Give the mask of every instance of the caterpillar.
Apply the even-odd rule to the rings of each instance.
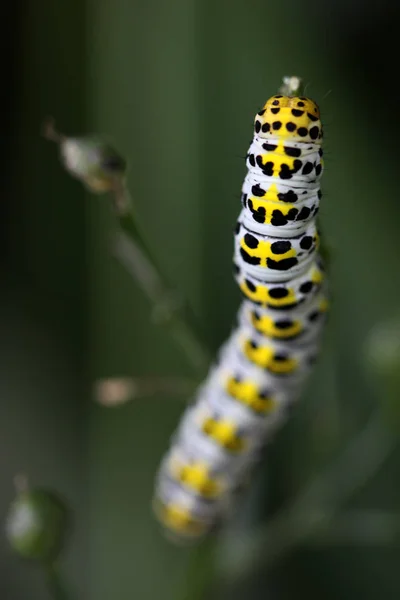
[[[320,181],[323,172],[322,129],[319,108],[313,100],[296,94],[287,83],[280,93],[269,98],[254,120],[254,135],[246,157],[247,172],[242,188],[241,200],[242,206],[234,234],[234,277],[243,295],[243,300],[238,312],[236,325],[192,402],[187,408],[157,474],[153,506],[158,518],[169,533],[178,540],[195,541],[211,531],[230,513],[238,494],[259,459],[261,452],[274,433],[287,419],[289,409],[298,399],[318,354],[321,335],[328,307],[327,283],[319,248],[320,244],[316,221],[321,196]]]

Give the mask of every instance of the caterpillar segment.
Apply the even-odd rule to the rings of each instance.
[[[317,187],[311,189],[300,194],[294,192],[290,186],[265,183],[252,176],[247,178],[243,184],[241,201],[244,209],[241,220],[246,228],[261,234],[269,233],[273,235],[279,232],[286,237],[296,236],[309,223],[314,219],[318,211],[319,200],[321,195]]]
[[[238,318],[239,324],[243,327],[250,327],[267,338],[283,341],[292,341],[293,346],[301,344],[309,343],[318,336],[325,322],[328,306],[325,289],[321,289],[311,300],[298,306],[296,312],[292,310],[290,314],[284,310],[263,308],[259,306],[255,307],[253,303],[248,301],[244,301],[239,309]]]
[[[291,408],[299,399],[319,352],[320,340],[328,309],[327,280],[319,250],[319,237],[316,221],[321,196],[320,180],[323,173],[322,128],[318,106],[307,97],[278,94],[269,99],[255,117],[253,138],[246,157],[247,172],[242,188],[242,207],[234,234],[234,277],[243,295],[236,324],[192,402],[186,409],[157,475],[154,502],[156,514],[166,530],[175,540],[196,541],[209,533],[233,512],[240,490],[260,458],[264,447],[287,419]]]
[[[315,262],[312,263],[306,273],[300,275],[292,280],[275,283],[271,283],[263,281],[251,275],[246,271],[246,267],[241,268],[238,263],[234,262],[234,272],[235,278],[244,296],[255,304],[267,308],[285,310],[291,310],[306,302],[310,301],[321,287],[325,279],[324,269],[320,257],[317,256]]]
[[[234,259],[237,264],[249,274],[264,281],[285,281],[294,279],[314,262],[314,257],[319,245],[319,239],[315,223],[310,223],[305,231],[295,237],[287,238],[259,234],[246,228],[239,219],[236,229],[235,238],[235,252]]]

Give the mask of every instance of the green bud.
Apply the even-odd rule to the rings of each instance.
[[[62,501],[55,493],[42,489],[28,489],[18,493],[9,510],[6,523],[6,534],[12,548],[23,558],[45,562],[51,562],[58,558],[63,546],[68,522],[68,510]]]
[[[97,136],[88,136],[76,138],[64,136],[55,129],[54,120],[50,118],[44,123],[44,136],[48,139],[55,142],[59,145],[63,165],[70,174],[84,183],[92,192],[101,193],[113,191],[120,194],[123,187],[127,166],[126,160],[105,140]]]
[[[84,182],[91,191],[99,193],[107,192],[113,190],[116,182],[121,182],[125,175],[127,166],[124,158],[105,141],[94,137],[84,137],[80,138],[66,138],[61,141],[60,147],[61,155],[64,166],[70,173],[70,174]]]

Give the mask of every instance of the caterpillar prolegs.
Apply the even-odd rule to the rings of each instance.
[[[321,196],[319,183],[323,169],[322,148],[322,129],[319,109],[315,102],[305,97],[281,93],[270,98],[255,118],[253,139],[246,157],[247,174],[242,187],[242,208],[235,231],[234,260],[235,277],[244,297],[238,313],[237,325],[224,345],[194,401],[186,410],[157,476],[154,504],[159,519],[168,530],[180,539],[197,539],[211,530],[228,512],[234,498],[271,435],[286,420],[288,409],[299,397],[317,355],[321,332],[327,308],[327,296],[322,260],[318,253],[319,239],[315,220]]]

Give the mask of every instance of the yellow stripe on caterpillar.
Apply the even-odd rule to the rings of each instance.
[[[324,275],[321,264],[317,263],[313,263],[309,269],[304,275],[290,281],[273,284],[268,284],[248,274],[236,263],[235,266],[235,278],[243,294],[251,301],[261,306],[288,310],[310,298],[318,291],[324,279]]]
[[[291,374],[295,372],[299,365],[298,361],[290,357],[290,355],[278,354],[272,346],[264,345],[259,345],[250,339],[245,339],[242,345],[242,352],[251,362],[275,374]]]
[[[155,510],[162,524],[180,535],[198,536],[203,534],[208,529],[208,524],[199,519],[195,518],[188,508],[183,507],[177,503],[170,502],[172,503],[165,504],[160,501],[154,504]]]
[[[277,258],[277,254],[273,249],[274,244],[278,244],[276,242],[258,241],[256,249],[253,245],[249,245],[253,240],[254,236],[250,234],[246,237],[246,234],[240,241],[240,246],[252,257],[260,259],[258,265],[267,267],[268,258],[279,262],[289,258],[296,257],[296,251],[293,247],[289,247],[287,251],[281,251],[279,254],[279,258]],[[286,243],[290,245],[290,242]]]
[[[285,340],[286,339],[291,339],[301,334],[304,328],[302,322],[298,320],[291,321],[287,319],[280,322],[275,320],[270,317],[263,315],[259,315],[255,310],[250,315],[251,323],[256,330],[264,335],[274,338]]]
[[[227,393],[238,401],[246,405],[257,413],[266,414],[276,410],[276,402],[272,397],[268,397],[262,394],[259,388],[250,380],[238,381],[233,377],[229,377],[225,383],[225,389]]]
[[[209,467],[206,462],[200,461],[183,464],[179,463],[172,458],[170,465],[170,471],[177,481],[181,483],[185,486],[192,489],[205,498],[214,498],[220,495],[224,489],[222,482],[217,478],[212,477]]]
[[[244,327],[250,327],[260,334],[265,338],[269,338],[283,342],[288,341],[292,342],[295,347],[299,344],[309,343],[319,337],[322,327],[325,322],[324,316],[328,307],[326,296],[327,291],[326,287],[320,289],[315,295],[306,302],[292,308],[290,311],[277,308],[255,307],[253,302],[245,301],[239,310],[238,317],[238,324]]]
[[[211,438],[221,446],[232,452],[238,453],[243,452],[246,448],[246,442],[237,434],[237,424],[224,419],[214,419],[210,417],[205,419],[201,427],[202,432]]]
[[[286,281],[296,277],[305,272],[311,263],[319,245],[319,236],[314,222],[310,223],[302,234],[289,238],[280,236],[264,235],[249,229],[243,225],[242,220],[245,209],[243,209],[236,227],[235,244],[235,260],[247,273],[259,278],[264,281]]]
[[[279,177],[282,170],[289,172],[296,172],[296,158],[285,155],[285,147],[283,142],[281,142],[276,145],[273,145],[273,150],[268,151],[259,155],[261,164],[265,167],[267,163],[271,163],[271,167],[270,171],[269,176],[274,177]]]

